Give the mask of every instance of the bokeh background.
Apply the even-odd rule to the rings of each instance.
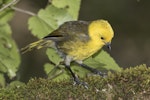
[[[150,10],[149,12],[150,6],[150,0],[96,0],[82,0],[81,7],[79,14],[79,20],[87,20],[104,19],[108,20],[111,24],[115,32],[115,36],[112,42],[112,52],[108,51],[110,54],[122,68],[130,67],[142,64],[147,64],[145,65],[150,66]],[[21,74],[20,80],[26,81],[31,77],[37,76],[38,77],[45,77],[43,66],[46,62],[49,62],[47,57],[45,53],[45,49],[40,49],[42,50],[38,50],[32,51],[23,55],[21,55],[22,62],[20,66],[20,71],[17,73]],[[16,12],[14,17],[12,21],[10,22],[13,32],[13,37],[15,40],[19,48],[21,48],[28,44],[29,43],[38,40],[36,37],[32,36],[32,35],[28,29],[28,18],[31,16],[18,12]],[[20,1],[17,5],[19,8],[28,10],[32,12],[37,13],[39,9],[44,8],[47,4],[48,0],[20,0]],[[106,50],[108,49],[104,47],[105,51]]]

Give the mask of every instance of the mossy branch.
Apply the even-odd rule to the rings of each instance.
[[[24,84],[16,83],[16,82],[11,84],[6,88],[4,88],[0,89],[0,99],[22,99],[20,98],[29,99],[52,100],[63,99],[63,100],[70,99],[78,99],[82,100],[86,99],[93,100],[120,100],[138,100],[136,99],[144,100],[148,99],[150,96],[150,68],[147,68],[146,65],[141,65],[136,67],[123,70],[120,72],[111,73],[111,72],[108,73],[108,77],[104,78],[103,78],[99,76],[91,76],[82,80],[88,83],[90,89],[86,89],[82,86],[73,85],[71,81],[65,80],[61,82],[52,82],[51,80],[39,78],[40,79],[31,79],[26,85]]]

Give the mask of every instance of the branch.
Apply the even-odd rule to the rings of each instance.
[[[13,5],[18,2],[20,1],[18,0],[13,0],[13,1],[5,5],[3,5],[3,6],[0,10],[0,12],[7,8],[10,8],[16,11],[27,14],[33,16],[37,15],[36,14],[32,12],[25,10],[12,6]]]
[[[18,0],[13,0],[13,1],[5,5],[5,3],[3,6],[0,10],[0,12],[14,4],[20,1]]]
[[[36,16],[36,14],[32,12],[22,9],[15,7],[9,7],[12,9],[19,12],[27,14],[32,16]]]

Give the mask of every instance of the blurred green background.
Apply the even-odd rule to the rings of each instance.
[[[80,12],[79,16],[79,20],[87,20],[104,19],[108,20],[111,24],[114,30],[115,34],[115,36],[112,42],[112,52],[108,51],[110,54],[116,61],[120,66],[125,68],[127,67],[134,66],[142,64],[146,64],[150,67],[150,44],[149,46],[150,40],[150,26],[149,22],[150,14],[149,10],[150,8],[150,1],[146,0],[92,0],[82,0]],[[45,53],[45,49],[40,49],[42,50],[35,50],[30,52],[23,55],[21,55],[22,59],[22,62],[21,62],[19,74],[21,74],[22,75],[20,80],[26,80],[26,81],[31,77],[37,76],[40,77],[45,77],[46,75],[44,74],[43,65],[47,62],[49,62],[47,57]],[[37,40],[37,38],[32,36],[29,30],[28,29],[28,25],[27,23],[30,16],[19,12],[16,12],[14,17],[12,21],[10,22],[13,32],[13,36],[16,41],[17,45],[21,48],[30,43]],[[21,0],[17,5],[17,7],[28,10],[32,12],[37,13],[39,9],[44,8],[47,4],[47,0]],[[104,47],[105,51],[106,50],[108,49]]]

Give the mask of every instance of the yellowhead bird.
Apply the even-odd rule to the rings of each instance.
[[[79,80],[73,72],[70,67],[70,63],[73,61],[80,65],[81,66],[97,74],[102,75],[103,75],[101,72],[82,63],[83,60],[91,56],[98,51],[105,45],[108,46],[109,49],[111,49],[111,46],[110,46],[112,38],[113,38],[114,34],[113,30],[110,24],[105,20],[96,20],[94,21],[72,21],[66,22],[59,27],[59,28],[48,35],[42,39],[36,42],[34,42],[21,49],[22,53],[24,53],[31,50],[35,48],[39,49],[45,47],[50,47],[56,49],[58,53],[64,59],[64,63],[66,67],[71,73],[74,79],[74,80],[77,84],[81,84],[85,85],[84,83],[79,81]]]

